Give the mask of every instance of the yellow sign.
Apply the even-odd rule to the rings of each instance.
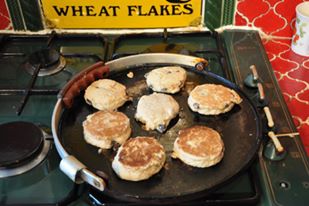
[[[161,28],[178,27],[197,26],[201,24],[202,0],[107,0],[103,1],[97,0],[41,0],[42,7],[45,18],[46,25],[50,28],[63,28],[70,29],[93,28]]]

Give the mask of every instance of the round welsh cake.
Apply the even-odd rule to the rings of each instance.
[[[128,117],[124,113],[113,111],[98,111],[98,112],[88,115],[86,119],[83,123],[84,138],[86,142],[99,148],[108,149],[112,147],[114,141],[122,145],[129,137],[131,133],[130,121]]]
[[[115,110],[124,104],[125,102],[129,100],[129,98],[126,93],[126,87],[123,85],[113,80],[107,79],[102,79],[100,80],[94,81],[90,86],[89,85],[85,91],[85,93],[84,98],[87,104],[91,105],[95,108],[99,110],[107,110],[111,111]]]
[[[145,75],[147,84],[153,91],[173,94],[179,92],[180,90],[184,85],[187,77],[186,70],[181,67],[177,66],[170,66],[166,67],[163,67],[155,69]]]
[[[122,145],[119,149],[112,163],[112,167],[116,174],[121,178],[125,180],[136,181],[144,180],[149,178],[160,171],[163,166],[165,162],[166,157],[165,152],[163,147],[155,138],[151,137],[134,137],[136,138],[131,138]]]
[[[195,126],[183,129],[179,131],[179,135],[176,139],[174,143],[174,147],[172,157],[178,158],[186,164],[195,167],[203,168],[212,166],[220,162],[223,157],[224,153],[224,144],[218,132],[208,127],[204,126]]]
[[[241,97],[233,90],[228,88],[221,85],[211,84],[204,84],[195,87],[190,93],[188,100],[188,104],[192,111],[198,112],[198,113],[206,115],[215,115],[227,112],[231,110],[235,104],[240,104],[242,101]]]

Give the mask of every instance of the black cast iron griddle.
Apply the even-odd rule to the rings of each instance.
[[[133,131],[131,137],[142,136],[152,136],[156,137],[166,150],[167,157],[165,166],[159,173],[146,180],[137,182],[133,182],[120,179],[113,171],[111,164],[116,153],[113,149],[105,150],[99,155],[97,147],[87,144],[83,138],[83,132],[82,123],[86,118],[86,116],[97,111],[96,109],[86,104],[83,98],[83,94],[79,95],[75,100],[72,108],[64,110],[59,128],[59,138],[66,151],[71,155],[73,155],[93,172],[103,171],[108,177],[106,181],[107,186],[103,193],[115,198],[126,201],[137,201],[158,202],[162,203],[167,202],[177,202],[197,198],[208,194],[216,188],[229,180],[250,164],[256,153],[262,137],[260,127],[260,120],[256,110],[250,101],[242,91],[232,83],[225,79],[214,74],[203,71],[198,71],[194,68],[185,67],[188,76],[185,88],[178,93],[172,95],[179,104],[181,108],[180,113],[176,118],[172,120],[166,132],[162,134],[156,131],[145,131],[140,123],[135,120],[134,116],[139,98],[143,95],[151,94],[153,91],[146,86],[144,75],[151,70],[159,66],[157,65],[146,65],[111,73],[107,77],[123,84],[127,87],[128,92],[133,98],[133,102],[128,102],[118,110],[123,112],[130,118],[132,130]],[[177,159],[172,159],[170,155],[173,149],[173,144],[179,130],[194,125],[204,125],[212,128],[219,132],[225,144],[225,153],[222,161],[216,165],[209,168],[200,169],[188,166]],[[188,91],[198,84],[210,83],[219,84],[235,89],[244,101],[240,104],[235,106],[230,112],[224,114],[213,116],[205,116],[191,111],[187,104]],[[131,79],[126,76],[131,70],[134,74],[134,78]]]

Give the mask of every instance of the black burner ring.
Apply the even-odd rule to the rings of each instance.
[[[52,49],[43,49],[32,53],[29,57],[29,61],[28,59],[29,64],[34,66],[40,64],[41,68],[46,68],[55,65],[59,63],[60,55],[56,50]]]
[[[39,76],[45,76],[52,75],[61,71],[65,67],[66,63],[65,58],[57,51],[58,50],[45,48],[37,51],[29,55],[28,59],[27,59],[23,65],[24,69],[31,75],[33,75],[39,64],[40,69],[38,75]]]
[[[0,125],[0,132],[1,136],[0,141],[0,149],[1,153],[0,158],[0,167],[8,168],[17,166],[23,163],[35,158],[37,153],[39,152],[43,145],[44,139],[43,133],[40,128],[32,123],[28,122],[23,122],[13,122],[7,123]]]

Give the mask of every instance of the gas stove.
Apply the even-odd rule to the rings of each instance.
[[[183,204],[236,204],[285,205],[301,205],[308,201],[309,179],[309,171],[308,160],[293,122],[283,98],[257,31],[226,30],[219,34],[214,32],[178,33],[169,33],[165,29],[162,33],[150,34],[124,34],[119,36],[96,34],[60,34],[53,32],[47,35],[18,35],[8,34],[0,36],[0,122],[1,144],[0,173],[0,205],[108,205],[121,204],[121,202],[106,196],[87,184],[78,185],[73,183],[59,168],[60,158],[56,150],[50,130],[52,113],[57,99],[57,94],[70,79],[85,68],[99,61],[107,61],[131,55],[146,53],[176,53],[204,58],[208,61],[207,70],[225,78],[235,83],[246,93],[259,109],[263,121],[264,135],[264,141],[253,164],[230,182],[211,194],[199,199]],[[279,153],[276,151],[281,145],[285,149]],[[277,142],[277,136],[280,142],[276,148],[272,142]]]

